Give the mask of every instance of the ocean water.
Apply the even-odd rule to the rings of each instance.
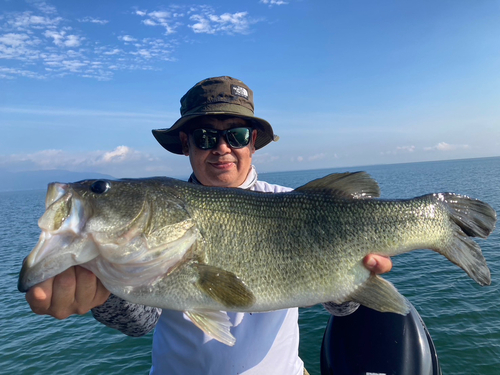
[[[24,299],[24,295],[17,291],[17,279],[22,260],[36,244],[39,234],[37,222],[44,210],[45,191],[21,191],[0,193],[0,346],[0,374],[45,375],[68,374],[147,374],[150,364],[152,334],[137,338],[128,337],[97,323],[90,314],[72,317],[63,321],[33,314]],[[424,320],[436,346],[443,373],[457,375],[474,374],[495,375],[500,373],[500,233],[497,227],[488,240],[478,240],[492,272],[492,286],[479,287],[461,270],[434,252],[421,250],[393,257],[394,269],[384,277],[391,281],[415,306]],[[261,174],[262,180],[287,186],[296,187],[332,172],[365,170],[377,180],[381,188],[383,198],[408,198],[433,192],[456,192],[486,201],[500,213],[500,158],[449,161]],[[311,375],[319,375],[319,353],[323,332],[328,316],[320,306],[300,310],[301,345],[300,353]]]

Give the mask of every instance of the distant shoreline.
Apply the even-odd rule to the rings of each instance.
[[[118,179],[110,175],[93,172],[76,172],[64,170],[42,170],[34,171],[12,172],[4,171],[0,170],[0,192],[30,191],[35,190],[45,190],[48,184],[55,181],[68,182],[97,178],[110,179]],[[378,164],[354,165],[350,166],[334,166],[327,168],[288,170],[269,172],[260,172],[259,174],[265,181],[265,176],[272,174],[277,174],[295,172],[295,173],[320,171],[323,170],[327,171],[336,170],[362,170],[365,168],[371,168],[379,166],[404,165],[411,165],[427,163],[441,163],[483,159],[486,160],[500,158],[500,156],[494,156],[492,157],[487,157],[425,161],[396,163]],[[186,179],[178,176],[168,176],[180,179]],[[151,176],[143,176],[146,178]]]

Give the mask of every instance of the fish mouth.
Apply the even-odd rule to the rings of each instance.
[[[48,189],[46,199],[46,211],[39,220],[38,224],[42,231],[37,244],[28,256],[24,259],[18,282],[18,290],[25,293],[33,286],[59,274],[72,266],[87,262],[100,255],[94,243],[89,237],[80,235],[86,220],[83,205],[79,198],[71,189],[69,184],[51,183]]]
[[[173,269],[188,253],[199,237],[199,233],[193,220],[187,217],[183,220],[156,228],[144,235],[151,220],[152,208],[145,199],[141,208],[130,221],[111,230],[92,229],[92,220],[96,210],[90,201],[86,201],[84,194],[80,194],[76,184],[66,184],[54,183],[49,185],[46,200],[46,210],[37,223],[42,231],[37,244],[23,262],[18,281],[18,290],[24,293],[34,286],[59,274],[73,266],[79,265],[93,272],[110,291],[116,286],[124,283],[131,288],[153,283]]]
[[[69,235],[53,235],[43,231],[37,244],[28,257],[24,259],[18,282],[18,290],[23,293],[28,291],[31,287],[55,276],[61,273],[70,267],[88,262],[100,255],[93,241],[87,238],[79,238]]]

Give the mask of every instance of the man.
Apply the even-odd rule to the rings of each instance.
[[[35,313],[51,315],[61,320],[72,314],[84,314],[91,309],[96,320],[132,336],[144,335],[155,327],[151,374],[286,374],[301,375],[304,371],[303,364],[298,355],[298,308],[257,314],[239,313],[229,313],[233,327],[231,331],[238,341],[233,348],[222,344],[206,335],[193,324],[182,312],[159,309],[132,304],[110,294],[92,273],[80,267],[73,267],[63,273],[32,288],[25,297]],[[253,93],[244,83],[229,77],[215,77],[199,82],[181,98],[181,118],[169,129],[153,130],[154,136],[163,147],[172,153],[188,155],[193,171],[189,181],[208,186],[242,188],[266,192],[284,192],[292,189],[259,181],[251,160],[255,151],[278,139],[267,121],[254,116]],[[388,272],[392,266],[390,259],[369,254],[364,261],[366,267],[376,273]],[[329,311],[342,314],[352,312],[356,307],[349,304],[345,306],[329,306]]]

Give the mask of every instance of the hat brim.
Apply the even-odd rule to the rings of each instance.
[[[221,115],[241,118],[250,122],[257,130],[257,138],[255,144],[255,149],[257,150],[267,145],[272,141],[277,141],[279,137],[274,134],[272,127],[266,120],[253,116],[246,116],[239,114],[234,114],[227,112],[213,112],[205,113],[194,113],[182,117],[176,121],[172,127],[164,129],[153,129],[152,132],[154,136],[161,146],[170,152],[181,155],[183,154],[181,141],[180,142],[179,131],[185,131],[185,125],[191,120],[199,117],[210,116],[221,116]]]

